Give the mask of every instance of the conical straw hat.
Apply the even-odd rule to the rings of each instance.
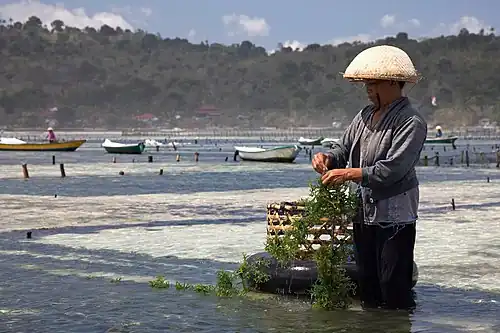
[[[389,80],[415,83],[419,80],[419,75],[407,53],[397,47],[386,45],[381,45],[368,48],[358,54],[349,65],[343,74],[344,78],[354,81],[370,79],[375,80]]]

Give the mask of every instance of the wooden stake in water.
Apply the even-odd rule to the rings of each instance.
[[[61,176],[62,178],[66,177],[65,168],[64,169],[64,164],[61,163],[60,166],[60,170]]]
[[[23,176],[26,180],[27,179],[29,178],[29,174],[27,166],[27,164],[22,164],[22,168]]]

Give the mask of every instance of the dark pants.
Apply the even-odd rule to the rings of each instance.
[[[392,309],[409,309],[415,306],[412,290],[412,281],[414,250],[416,231],[415,223],[405,225],[383,228],[379,226],[354,223],[353,229],[354,233],[355,256],[358,269],[358,293],[363,305],[367,307],[376,307],[380,306]]]

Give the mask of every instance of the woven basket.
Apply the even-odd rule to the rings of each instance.
[[[309,228],[309,232],[306,243],[300,252],[311,253],[323,246],[331,246],[335,243],[343,242],[352,243],[352,224],[338,223],[336,219],[325,217]],[[293,228],[293,221],[302,218],[305,214],[305,207],[303,203],[299,202],[283,202],[279,203],[272,203],[267,205],[267,237],[281,236]]]

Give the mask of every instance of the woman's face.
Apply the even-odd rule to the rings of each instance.
[[[391,89],[391,81],[383,80],[365,80],[364,83],[368,99],[375,105],[373,106],[379,107],[381,102],[383,102]]]

